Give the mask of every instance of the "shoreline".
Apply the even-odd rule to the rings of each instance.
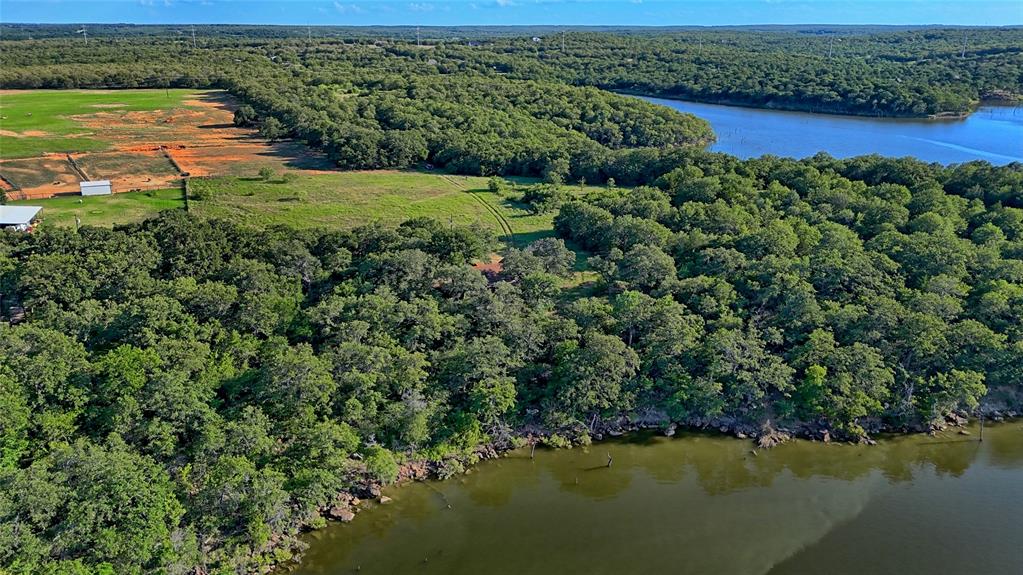
[[[962,121],[968,118],[980,108],[986,105],[997,106],[1010,106],[1023,104],[1023,98],[1014,99],[994,98],[983,98],[974,102],[970,110],[966,112],[940,112],[936,114],[916,115],[897,115],[860,113],[852,111],[834,111],[792,107],[782,105],[758,104],[726,99],[706,99],[658,94],[640,91],[604,88],[599,88],[621,95],[643,98],[651,98],[699,104],[713,105],[760,110],[809,114],[823,116],[831,116],[880,120],[938,122]]]
[[[416,482],[445,481],[466,472],[483,462],[501,458],[514,451],[528,447],[535,451],[537,446],[548,450],[573,449],[597,443],[611,442],[636,434],[655,434],[670,438],[679,433],[705,433],[750,442],[752,453],[795,440],[842,444],[878,445],[876,440],[866,435],[855,441],[842,438],[832,438],[828,429],[802,422],[794,425],[781,425],[776,428],[767,421],[757,432],[755,424],[728,419],[681,423],[658,418],[622,416],[596,422],[594,427],[570,438],[564,429],[554,431],[538,427],[526,426],[516,430],[510,437],[511,441],[500,444],[492,442],[478,446],[466,457],[450,457],[442,460],[414,459],[399,464],[398,478],[387,486],[397,488]],[[383,493],[384,484],[376,481],[365,481],[335,495],[333,503],[320,508],[320,516],[324,521],[322,525],[306,524],[295,533],[281,539],[277,542],[290,550],[293,556],[290,560],[271,565],[267,572],[287,573],[302,563],[301,553],[307,545],[299,539],[301,535],[322,529],[331,523],[349,523],[356,520],[359,514],[367,509],[363,502],[371,500],[375,502],[370,508],[387,504],[392,500]],[[984,418],[970,418],[953,414],[940,424],[929,429],[897,429],[879,428],[871,431],[873,435],[888,438],[923,434],[932,435],[952,429],[963,431],[971,422],[984,420],[997,424],[1023,420],[1023,413],[1013,409],[983,411]],[[442,474],[442,464],[456,460],[463,469],[446,475]]]

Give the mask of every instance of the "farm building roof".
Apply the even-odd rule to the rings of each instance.
[[[98,180],[96,181],[84,181],[80,182],[81,187],[93,187],[106,186],[110,186],[111,182],[108,180]]]
[[[32,222],[43,207],[37,206],[12,206],[0,205],[0,226],[17,225],[26,225]]]

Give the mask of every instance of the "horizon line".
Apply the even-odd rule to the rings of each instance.
[[[439,28],[443,29],[472,28],[531,28],[540,27],[563,28],[581,28],[628,29],[643,28],[656,29],[687,28],[692,29],[776,27],[789,28],[811,26],[827,28],[857,28],[868,27],[891,28],[1023,28],[1023,23],[1013,24],[993,24],[989,25],[929,23],[917,24],[866,23],[848,24],[831,24],[814,22],[792,23],[706,24],[668,24],[664,25],[642,24],[546,24],[542,23],[524,24],[453,24],[449,25],[427,24],[283,24],[232,22],[201,23],[177,22],[151,23],[121,22],[31,22],[0,22],[0,26],[65,26],[72,27],[82,25],[105,26],[129,26],[150,27],[192,25],[201,26],[233,26],[299,28]]]

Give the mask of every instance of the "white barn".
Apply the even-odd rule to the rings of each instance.
[[[112,193],[111,182],[107,180],[101,180],[97,181],[84,181],[80,182],[80,187],[81,195],[85,196],[108,195]]]
[[[0,228],[12,228],[19,231],[30,231],[34,224],[42,207],[38,206],[20,206],[0,205]]]

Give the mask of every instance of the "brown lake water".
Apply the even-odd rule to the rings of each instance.
[[[672,439],[646,434],[572,450],[537,450],[533,460],[525,450],[476,466],[470,474],[442,482],[419,483],[388,489],[392,504],[368,506],[351,524],[333,524],[308,536],[310,545],[296,574],[309,575],[430,573],[435,574],[643,574],[647,573],[756,575],[769,574],[948,574],[1023,575],[1023,421],[986,427],[982,443],[973,427],[970,437],[951,432],[935,437],[919,435],[884,439],[874,446],[793,442],[754,454],[752,442],[725,437],[681,433]],[[606,468],[607,453],[613,454],[613,466]]]

